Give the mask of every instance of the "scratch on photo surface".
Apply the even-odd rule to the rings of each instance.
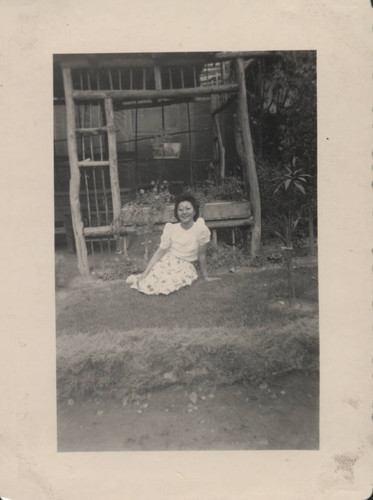
[[[177,473],[183,480],[187,481],[187,479],[179,470]]]
[[[51,499],[55,498],[52,486],[49,481],[38,469],[37,464],[29,460],[28,458],[21,454],[18,455],[19,477],[24,479],[26,481],[31,481],[34,486],[40,489],[46,497]]]

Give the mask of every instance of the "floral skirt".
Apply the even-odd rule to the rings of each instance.
[[[127,278],[126,283],[130,284],[132,288],[148,295],[167,295],[193,283],[198,277],[195,267],[192,263],[179,258],[167,253],[155,264],[146,277],[137,285],[137,275],[132,275]]]

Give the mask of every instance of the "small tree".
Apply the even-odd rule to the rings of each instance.
[[[273,216],[283,205],[283,199],[279,196],[274,207],[272,194],[274,188],[269,188],[270,182],[278,173],[278,166],[289,164],[295,156],[298,167],[311,176],[307,185],[307,193],[301,195],[304,212],[308,219],[309,231],[309,251],[312,256],[315,252],[314,243],[315,224],[317,217],[317,107],[316,51],[282,51],[257,59],[257,63],[249,65],[246,74],[249,106],[251,113],[252,132],[260,182],[264,227],[272,227]]]
[[[286,167],[285,171],[280,181],[273,194],[276,195],[283,191],[286,195],[287,213],[279,216],[277,221],[279,228],[275,233],[281,240],[284,245],[282,248],[288,276],[288,283],[290,300],[295,299],[295,290],[292,259],[293,255],[293,236],[301,217],[299,212],[295,212],[295,206],[298,196],[306,197],[306,188],[307,180],[311,175],[304,173],[302,169],[296,167],[296,158],[293,158],[292,167]]]

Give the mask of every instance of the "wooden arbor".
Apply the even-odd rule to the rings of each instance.
[[[188,102],[219,95],[231,95],[223,105],[216,101],[212,111],[218,137],[222,171],[224,171],[224,149],[219,131],[219,125],[216,119],[217,114],[236,98],[237,102],[238,132],[239,151],[244,173],[244,179],[251,205],[253,217],[253,230],[251,242],[251,256],[255,258],[259,254],[261,230],[261,219],[260,198],[250,128],[247,105],[245,75],[245,60],[263,56],[263,52],[245,52],[239,53],[153,54],[115,56],[106,58],[102,56],[98,59],[91,56],[61,56],[61,61],[66,106],[68,151],[70,167],[70,202],[73,228],[76,246],[79,272],[83,275],[89,275],[88,260],[80,202],[81,174],[80,169],[88,167],[94,169],[104,167],[108,169],[111,189],[111,215],[114,221],[119,216],[121,208],[115,127],[114,122],[114,105],[116,101],[126,104],[127,109],[131,108],[165,105],[177,102]],[[229,83],[202,84],[198,77],[198,71],[207,63],[220,63],[224,61],[234,62],[235,72],[234,80]],[[86,158],[83,150],[83,156],[79,154],[78,141],[97,135],[101,141],[103,137],[108,147],[108,155],[104,158],[101,149],[101,157],[97,160],[93,154]],[[86,87],[80,75],[80,85],[74,86],[73,71],[104,69],[108,72],[108,88],[102,88],[98,79],[94,86],[88,74]],[[77,110],[80,103],[85,103],[90,106],[99,105],[103,111],[103,116],[94,123],[90,120],[88,125],[77,121]],[[178,86],[174,85],[170,67],[179,69],[180,75]],[[136,74],[142,76],[142,88],[134,88],[133,82]],[[128,74],[127,85],[122,80],[122,74]]]

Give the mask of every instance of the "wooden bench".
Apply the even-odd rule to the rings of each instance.
[[[247,201],[238,202],[226,201],[207,203],[201,213],[212,233],[213,242],[217,245],[217,230],[224,228],[231,228],[232,244],[235,245],[235,228],[240,227],[244,227],[248,229],[253,223],[253,218],[251,214],[250,203]],[[113,237],[115,233],[113,226],[108,225],[97,227],[84,227],[84,236],[88,238]],[[168,222],[176,222],[174,215],[174,206],[170,205],[164,209],[154,227],[155,231],[162,231],[164,226]],[[136,232],[136,227],[130,220],[130,214],[125,206],[121,211],[125,219],[127,211],[129,223],[120,229],[119,234],[123,239],[123,251],[126,251],[126,236]]]

